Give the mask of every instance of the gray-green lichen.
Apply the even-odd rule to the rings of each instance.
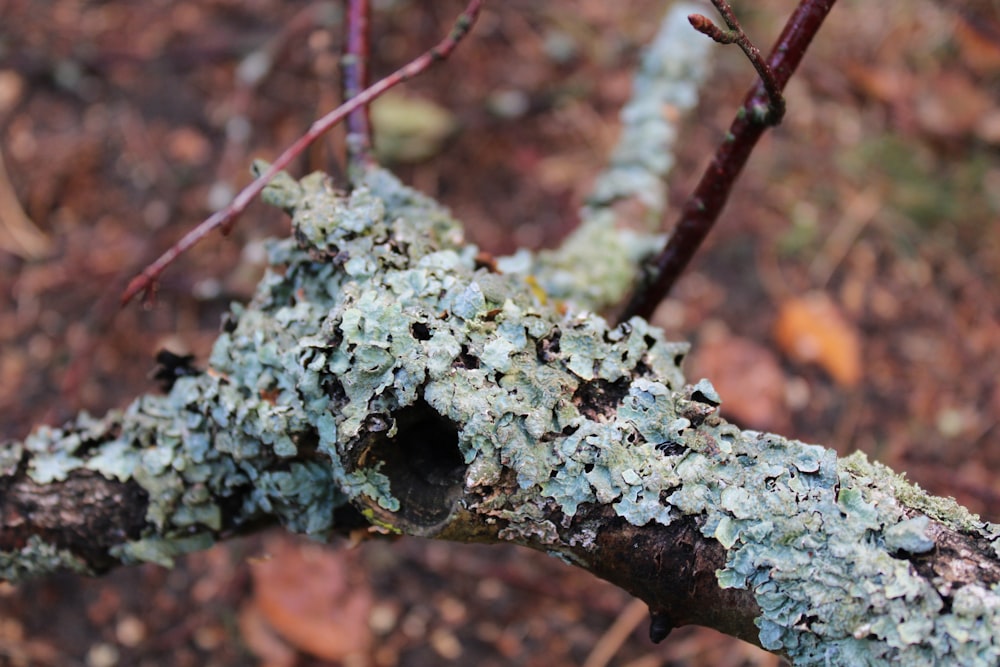
[[[642,58],[634,78],[632,96],[620,114],[621,134],[606,169],[595,181],[592,193],[581,213],[581,224],[555,252],[528,253],[524,251],[498,261],[504,272],[532,276],[550,298],[566,301],[581,309],[597,311],[619,304],[636,283],[636,270],[643,259],[661,248],[665,238],[658,231],[666,204],[665,178],[673,166],[675,146],[684,116],[697,106],[698,90],[708,71],[712,42],[689,27],[687,15],[705,10],[697,4],[679,3],[672,6]],[[623,211],[615,209],[623,200],[634,203]]]
[[[858,454],[839,463],[833,450],[735,428],[713,415],[720,399],[706,381],[686,388],[678,366],[687,346],[662,340],[660,333],[638,318],[616,328],[589,312],[559,313],[520,281],[476,266],[476,249],[465,246],[445,215],[425,201],[419,218],[430,221],[419,231],[396,215],[391,200],[405,192],[381,174],[346,201],[322,189],[302,200],[295,216],[297,228],[340,217],[340,207],[368,211],[368,226],[326,227],[324,241],[310,241],[345,267],[330,277],[337,295],[314,338],[305,338],[309,351],[292,354],[318,370],[321,384],[336,386],[342,398],[335,415],[336,442],[320,444],[333,463],[345,460],[365,424],[377,414],[391,435],[398,410],[421,400],[457,427],[457,445],[468,467],[466,490],[501,487],[504,470],[514,471],[516,490],[502,498],[483,499],[472,509],[498,521],[502,538],[540,545],[579,560],[579,551],[561,544],[560,525],[546,517],[545,503],[553,504],[568,522],[585,502],[610,505],[618,515],[637,527],[652,522],[667,525],[681,516],[699,516],[702,533],[723,543],[729,554],[719,585],[753,590],[763,613],[758,622],[763,646],[789,654],[798,664],[936,664],[953,659],[965,664],[994,664],[1000,653],[991,640],[1000,620],[995,589],[977,585],[945,593],[917,574],[905,555],[927,552],[933,542],[928,520],[995,539],[996,532],[950,502],[932,500],[881,466],[869,464]],[[388,481],[374,478],[348,483],[342,470],[332,474],[352,498],[363,494],[387,510],[397,506]],[[574,398],[594,387],[615,388],[622,394],[614,410],[588,414]],[[294,289],[280,288],[281,308],[302,309],[304,281]],[[290,256],[283,282],[315,265]],[[961,597],[963,605],[944,610],[944,594]],[[354,247],[362,248],[366,258],[353,269]],[[412,239],[426,239],[415,252]]]
[[[36,535],[28,536],[25,546],[11,552],[0,552],[0,580],[17,581],[25,577],[36,576],[41,572],[69,571],[83,573],[87,572],[87,566],[69,551],[60,549],[47,543]]]
[[[334,509],[362,495],[391,512],[400,506],[379,468],[347,469],[353,446],[380,421],[389,438],[396,431],[395,413],[422,400],[457,428],[458,448],[475,473],[469,484],[490,484],[506,466],[517,470],[518,484],[527,494],[545,486],[565,508],[593,500],[617,500],[616,509],[629,520],[640,521],[661,511],[638,471],[617,480],[611,472],[617,460],[609,445],[621,436],[621,427],[583,418],[572,398],[582,384],[626,382],[637,367],[659,381],[654,388],[636,384],[630,397],[640,411],[650,395],[679,387],[682,380],[677,364],[688,346],[663,341],[660,333],[638,318],[617,328],[591,313],[561,313],[516,276],[503,276],[477,264],[477,249],[464,243],[460,228],[436,203],[401,185],[384,171],[372,171],[350,195],[337,194],[323,176],[306,177],[298,186],[280,182],[267,193],[294,214],[295,240],[275,242],[271,248],[271,267],[250,307],[234,306],[229,323],[214,347],[208,373],[179,379],[167,396],[143,396],[123,412],[96,421],[83,417],[65,429],[41,429],[25,440],[31,478],[41,484],[61,480],[77,469],[90,469],[114,480],[135,482],[149,495],[146,535],[115,550],[124,559],[166,562],[226,528],[220,503],[235,497],[241,504],[234,524],[272,515],[291,529],[322,536],[330,530]],[[538,448],[538,442],[553,441],[568,429],[577,433],[567,446],[580,450],[579,461],[594,459],[586,492],[573,495],[570,469],[550,481],[549,473],[564,457],[560,449]],[[527,530],[533,519],[505,509],[509,530]]]
[[[549,473],[561,459],[559,452],[539,449],[537,442],[559,438],[566,429],[577,429],[580,443],[610,442],[617,436],[598,423],[583,418],[571,398],[581,384],[625,382],[639,364],[669,386],[679,388],[682,378],[676,364],[688,346],[662,341],[660,333],[638,319],[616,329],[589,313],[561,315],[516,277],[500,275],[476,264],[476,248],[462,244],[459,230],[439,208],[390,180],[386,174],[374,172],[367,187],[358,188],[346,199],[320,187],[301,200],[293,218],[298,235],[308,237],[312,252],[322,251],[341,267],[318,281],[310,274],[318,266],[304,252],[284,243],[286,270],[270,294],[256,301],[258,306],[278,305],[274,318],[283,321],[283,309],[317,309],[320,330],[289,349],[289,356],[308,369],[309,383],[329,386],[340,398],[319,449],[336,461],[349,457],[349,449],[375,415],[385,421],[390,437],[395,426],[392,416],[420,399],[457,427],[458,451],[474,471],[469,484],[486,485],[496,482],[504,467],[516,469],[519,486],[524,490],[560,486],[561,477],[550,482]],[[364,494],[388,510],[398,506],[377,470],[364,477],[337,471],[338,484],[352,496]],[[237,356],[232,344],[252,342],[239,336],[239,329],[221,340],[212,365],[230,377],[242,372],[241,383],[254,385],[257,381],[227,359]],[[655,499],[641,497],[641,480],[632,475],[622,513],[647,511]],[[587,475],[608,494],[616,483],[602,476],[608,466],[599,462]],[[554,491],[568,506],[595,498],[595,494],[576,496]],[[323,294],[309,294],[307,285],[328,285]],[[313,416],[318,420],[332,405],[319,403]],[[541,359],[539,350],[547,345],[551,359]],[[240,349],[239,356],[260,356]]]
[[[39,429],[21,445],[10,443],[0,463],[12,474],[24,454],[31,479],[40,484],[62,481],[75,470],[90,469],[116,481],[137,483],[148,495],[148,534],[116,551],[123,559],[166,562],[224,530],[221,502],[240,501],[236,523],[262,515],[274,516],[290,528],[322,536],[330,530],[333,511],[358,494],[372,495],[385,510],[398,506],[379,470],[346,470],[339,461],[367,419],[383,418],[422,395],[444,414],[454,416],[466,391],[499,399],[505,407],[497,438],[484,411],[464,424],[460,447],[470,463],[480,451],[501,453],[501,462],[520,462],[539,475],[546,461],[523,456],[517,447],[522,441],[563,427],[576,416],[568,398],[578,378],[617,381],[640,359],[645,341],[659,338],[642,321],[616,332],[591,316],[578,316],[555,334],[547,295],[524,287],[537,283],[528,275],[500,276],[475,266],[476,249],[463,243],[460,227],[433,201],[401,186],[388,174],[375,170],[347,198],[336,195],[319,174],[298,182],[281,173],[264,192],[265,199],[293,214],[296,239],[271,244],[272,271],[264,279],[252,306],[233,306],[231,329],[218,338],[207,374],[179,379],[168,396],[143,396],[125,411],[95,421],[84,415],[62,429]],[[635,192],[659,192],[638,187],[644,168],[662,176],[669,165],[656,156],[672,142],[675,119],[652,112],[661,103],[687,109],[701,72],[703,40],[689,45],[687,31],[678,30],[681,13],[675,12],[655,57],[646,59],[636,90],[642,100],[627,111],[622,146],[607,179]],[[591,283],[611,292],[594,297],[592,288],[578,290],[581,304],[613,301],[630,284],[638,254],[649,251],[650,242],[618,241],[606,209],[596,209],[564,253],[549,254],[538,266],[539,277],[558,298],[572,298],[567,269],[580,262],[614,273]],[[551,372],[537,362],[533,345],[549,335],[563,335],[570,368]],[[590,337],[612,337],[615,354],[631,355],[625,368],[595,358],[601,344]],[[459,356],[481,360],[481,366],[457,378],[452,367]],[[636,140],[636,127],[658,134],[657,150]],[[498,463],[477,464],[483,480],[497,473]],[[665,88],[650,77],[656,74],[682,75]],[[679,382],[678,372],[655,363],[653,369]],[[516,384],[525,380],[536,384],[516,398]],[[582,252],[590,246],[601,250],[600,263]],[[682,353],[677,345],[668,348],[665,359]]]
[[[678,466],[683,485],[666,500],[677,509],[706,517],[702,532],[719,540],[729,550],[726,567],[717,574],[721,586],[753,590],[763,613],[757,621],[762,647],[786,653],[798,665],[855,665],[896,663],[910,665],[959,664],[997,664],[1000,648],[992,640],[1000,628],[995,587],[967,586],[962,594],[984,600],[972,616],[960,609],[944,610],[946,593],[918,574],[905,555],[928,552],[934,544],[927,516],[910,518],[911,511],[892,492],[902,481],[887,471],[870,467],[871,476],[856,474],[863,465],[861,454],[839,463],[832,451],[768,435],[742,432],[717,451],[689,452]],[[932,517],[945,525],[969,527],[966,513],[946,511]],[[977,522],[974,528],[985,536],[996,535],[989,526]],[[708,430],[708,438],[721,442],[726,435]],[[952,632],[958,626],[966,628],[960,636]]]
[[[670,9],[657,34],[644,53],[634,78],[632,95],[620,113],[622,129],[618,143],[611,156],[609,167],[597,180],[588,201],[588,209],[592,210],[609,207],[618,200],[635,197],[645,205],[651,217],[648,221],[655,229],[666,203],[665,178],[674,164],[675,145],[683,116],[695,107],[699,98],[699,89],[707,73],[713,43],[691,28],[687,16],[704,11],[702,6],[689,3],[677,3]]]

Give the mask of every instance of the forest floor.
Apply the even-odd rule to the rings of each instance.
[[[987,519],[1000,521],[1000,7],[996,0],[866,3],[843,0],[834,10],[788,92],[788,116],[758,149],[704,251],[654,318],[673,337],[694,342],[687,376],[712,379],[733,422],[849,451],[862,449],[937,494],[954,496]],[[338,100],[339,2],[281,2],[277,0],[110,0],[103,2],[7,0],[0,6],[0,277],[0,438],[24,437],[33,424],[61,422],[80,408],[99,414],[155,387],[152,356],[163,347],[205,360],[229,302],[247,300],[262,271],[262,239],[288,233],[283,215],[256,203],[227,238],[211,238],[165,273],[154,306],[117,309],[119,291],[130,277],[247,181],[251,158],[271,158]],[[575,665],[623,667],[777,665],[777,658],[707,630],[683,628],[658,647],[648,642],[645,610],[615,588],[548,557],[515,548],[462,546],[409,539],[323,547],[275,531],[187,557],[176,569],[130,567],[98,580],[63,577],[0,589],[0,665],[278,666]],[[652,36],[663,1],[509,0],[492,4],[453,59],[405,86],[384,108],[419,121],[415,139],[381,145],[386,159],[405,180],[449,205],[477,243],[494,253],[555,244],[576,222],[576,210],[613,144],[639,48]],[[754,73],[735,48],[717,47],[714,72],[696,116],[687,121],[672,178],[670,223],[723,134]],[[458,1],[387,0],[375,2],[373,72],[385,74],[439,39],[462,6]],[[752,38],[769,46],[794,3],[770,0],[736,5]],[[344,136],[336,132],[297,163],[295,172],[338,171]],[[383,137],[398,136],[401,123],[385,113]],[[253,80],[264,53],[272,64]]]

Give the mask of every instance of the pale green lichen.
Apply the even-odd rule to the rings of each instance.
[[[757,622],[763,647],[784,652],[798,665],[844,665],[900,663],[909,665],[964,664],[993,665],[1000,659],[1000,648],[992,640],[1000,626],[997,587],[977,589],[991,611],[972,617],[960,609],[943,612],[943,594],[895,552],[922,553],[932,549],[927,517],[907,518],[908,508],[893,496],[893,486],[904,482],[856,476],[857,469],[872,470],[855,459],[838,463],[833,452],[774,436],[744,432],[733,442],[732,454],[688,452],[674,468],[681,477],[680,488],[668,497],[668,503],[683,512],[704,517],[702,533],[715,538],[729,551],[726,567],[717,574],[721,586],[753,590],[763,613]],[[958,625],[965,628],[965,638],[959,642],[950,630]],[[989,536],[980,522],[976,529]]]
[[[58,429],[43,426],[25,439],[23,449],[32,454],[28,469],[28,474],[34,482],[41,484],[65,480],[69,473],[83,464],[83,460],[73,455],[82,443],[81,435],[74,430]]]
[[[29,576],[36,576],[40,573],[56,572],[66,570],[81,573],[87,573],[88,569],[85,563],[69,551],[60,549],[46,542],[36,535],[30,535],[24,546],[11,552],[0,552],[0,580],[16,581]]]
[[[475,267],[476,248],[464,245],[458,225],[435,202],[403,186],[385,172],[373,171],[349,196],[340,196],[321,175],[302,179],[300,199],[294,199],[297,188],[284,184],[280,204],[294,211],[298,240],[271,244],[271,266],[251,307],[233,306],[228,327],[213,348],[210,373],[178,379],[168,396],[143,396],[122,413],[113,413],[100,422],[84,416],[62,429],[40,428],[23,442],[30,477],[39,485],[63,480],[76,469],[89,469],[115,480],[136,483],[148,495],[146,534],[114,551],[123,558],[167,562],[224,529],[221,502],[239,498],[239,511],[228,519],[237,525],[263,515],[274,517],[291,528],[319,536],[329,533],[335,509],[357,495],[369,496],[390,512],[399,506],[384,475],[372,469],[348,471],[343,464],[349,448],[372,418],[383,420],[390,435],[394,434],[393,411],[414,403],[428,382],[451,376],[453,362],[461,353],[485,358],[480,380],[495,384],[501,374],[519,371],[508,359],[528,354],[528,330],[540,335],[549,329],[539,314],[521,314],[520,307],[534,308],[534,297],[521,298],[518,306],[506,296],[512,289],[506,280]],[[563,388],[558,384],[538,387],[554,403]],[[511,336],[499,344],[492,335],[499,325]],[[464,453],[471,461],[480,443],[471,442]],[[499,306],[504,315],[490,322],[489,310]],[[525,322],[511,325],[515,313]]]
[[[175,563],[175,558],[184,554],[207,549],[215,542],[212,535],[206,532],[192,535],[167,538],[156,536],[152,536],[114,546],[109,551],[110,555],[116,557],[124,564],[133,564],[147,562],[153,563],[166,567],[173,567]]]
[[[897,551],[915,554],[927,553],[933,549],[935,545],[934,539],[927,534],[930,523],[929,517],[919,516],[889,527],[885,532],[885,546],[892,551]]]
[[[659,458],[653,440],[625,457],[614,446],[630,434],[662,435],[662,442],[684,430],[683,420],[657,424],[656,402],[664,404],[684,380],[677,365],[688,345],[663,341],[660,333],[638,318],[615,328],[596,315],[581,312],[562,315],[527,288],[519,277],[498,275],[476,265],[476,248],[463,244],[459,227],[435,203],[400,185],[383,172],[371,172],[366,183],[343,197],[314,176],[302,181],[303,198],[292,207],[297,238],[308,240],[303,251],[286,242],[275,246],[273,261],[284,269],[265,278],[253,308],[237,312],[240,324],[219,339],[211,366],[226,379],[220,394],[236,385],[255,390],[241,392],[244,416],[263,410],[273,420],[276,409],[254,400],[255,393],[268,393],[286,411],[284,420],[299,414],[320,430],[318,451],[329,457],[329,474],[345,497],[365,497],[390,512],[400,508],[389,481],[377,468],[349,471],[343,467],[358,439],[367,431],[395,436],[395,413],[421,400],[456,426],[459,449],[476,484],[493,484],[504,467],[515,469],[519,488],[527,495],[545,489],[570,517],[581,502],[609,501],[629,521],[670,520],[658,497],[659,471],[633,459],[641,453],[651,462]],[[628,394],[633,410],[625,421],[604,423],[583,417],[571,397],[583,384],[627,381],[639,367],[657,382],[638,380]],[[511,498],[501,513],[510,531],[524,530],[524,536],[556,533],[541,517],[510,510],[517,498]],[[251,433],[259,440],[279,430],[283,423],[266,421]],[[550,341],[553,364],[539,361],[539,347]],[[218,408],[212,412],[218,424],[228,423]],[[562,442],[559,448],[539,448],[545,442]],[[315,400],[316,388],[330,400]],[[572,467],[551,476],[563,464]]]
[[[672,167],[681,120],[697,105],[699,88],[707,73],[713,43],[689,27],[687,16],[704,10],[696,4],[678,3],[670,9],[653,41],[645,52],[637,70],[630,100],[621,110],[621,134],[606,169],[596,180],[591,195],[581,213],[581,225],[555,251],[533,254],[522,251],[497,263],[507,274],[532,275],[549,297],[565,301],[580,309],[599,311],[618,304],[634,286],[641,261],[662,247],[664,237],[657,233],[666,204],[666,177]],[[624,199],[639,204],[629,210],[627,220],[613,207]]]
[[[620,113],[622,133],[610,159],[611,165],[598,179],[587,205],[592,209],[605,208],[621,199],[635,197],[644,203],[651,215],[651,224],[656,225],[666,203],[665,177],[673,166],[680,119],[697,105],[700,87],[707,73],[712,43],[691,28],[687,16],[704,11],[698,4],[679,3],[671,7],[658,32],[644,53],[634,78],[632,96]]]

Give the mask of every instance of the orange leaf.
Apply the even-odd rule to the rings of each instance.
[[[238,625],[241,638],[245,645],[256,657],[260,662],[260,667],[294,667],[297,657],[296,651],[278,635],[275,631],[264,619],[254,604],[248,604],[241,609],[238,618]]]
[[[253,604],[265,621],[288,643],[300,650],[322,659],[334,661],[368,650],[372,639],[368,621],[372,603],[372,594],[366,581],[349,579],[349,573],[360,571],[344,562],[349,558],[348,552],[296,541],[286,537],[270,541],[267,548],[273,557],[250,564],[254,585]]]
[[[841,386],[854,386],[861,378],[861,354],[859,336],[853,325],[845,319],[837,305],[824,293],[814,292],[803,296],[790,299],[781,304],[774,330],[775,339],[783,352],[798,363],[814,363],[820,366]]]

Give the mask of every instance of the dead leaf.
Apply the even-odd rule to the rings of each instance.
[[[247,604],[240,610],[238,621],[240,636],[245,645],[257,658],[260,662],[262,667],[294,667],[297,658],[296,651],[283,640],[267,622],[254,604]]]
[[[166,138],[166,152],[172,160],[188,166],[199,166],[205,164],[212,156],[213,147],[205,135],[193,127],[181,127],[171,131]]]
[[[962,138],[972,133],[981,120],[993,106],[993,101],[980,85],[973,81],[964,73],[948,71],[942,71],[932,78],[925,78],[921,83],[920,90],[914,100],[915,116],[920,128],[931,136],[945,138]]]
[[[295,648],[325,660],[337,661],[368,650],[372,639],[368,621],[373,601],[369,584],[356,574],[361,570],[344,561],[352,559],[348,552],[303,542],[282,536],[270,540],[266,548],[272,558],[252,563],[251,569],[254,585],[253,607],[274,631]]]
[[[855,328],[842,314],[839,308],[824,292],[814,292],[790,299],[781,304],[774,329],[774,334],[777,344],[788,357],[799,363],[814,363],[823,368],[839,385],[847,387],[856,385],[861,377],[861,353],[859,336]]]
[[[731,335],[722,325],[706,325],[689,361],[692,378],[708,378],[722,398],[721,414],[745,426],[765,430],[782,430],[787,421],[785,377],[774,354],[765,347],[749,339]]]
[[[446,140],[457,130],[457,122],[449,110],[429,100],[399,93],[388,93],[371,104],[370,113],[375,149],[381,163],[420,162],[436,155]]]
[[[15,71],[10,69],[2,69],[0,72],[0,114],[5,114],[16,106],[20,101],[26,88],[25,81],[23,77]]]
[[[0,249],[27,259],[41,259],[51,253],[51,241],[29,218],[18,200],[13,187],[9,181],[2,154],[0,154]]]
[[[872,66],[866,63],[848,62],[845,69],[845,74],[853,85],[865,95],[884,104],[893,105],[907,102],[911,96],[915,85],[914,76],[909,72],[901,68],[888,65]]]
[[[995,108],[983,115],[979,120],[975,129],[975,133],[978,138],[985,142],[995,146],[1000,144],[1000,108]]]
[[[1000,44],[996,39],[997,32],[1000,28],[1000,24],[995,23],[982,25],[977,25],[963,16],[963,20],[955,23],[954,38],[961,51],[963,64],[967,65],[981,75],[989,75],[1000,72]]]

